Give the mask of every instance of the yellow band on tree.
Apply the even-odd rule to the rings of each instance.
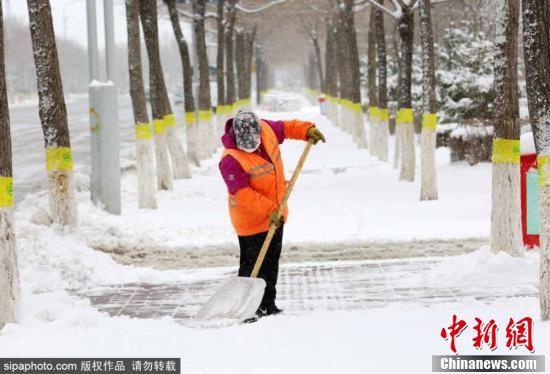
[[[195,112],[186,112],[185,115],[185,120],[186,124],[188,127],[194,125],[196,120],[196,117]]]
[[[382,121],[388,121],[389,119],[389,110],[386,108],[378,108],[378,118]]]
[[[162,135],[165,134],[166,130],[166,123],[164,119],[165,118],[161,119],[154,119],[153,122],[154,133],[158,135]]]
[[[199,111],[199,121],[207,121],[211,119],[212,117],[212,111],[210,110],[203,110]]]
[[[176,124],[174,114],[172,113],[165,115],[163,118],[165,122],[165,126],[168,127],[175,127]]]
[[[227,114],[231,112],[232,106],[230,105],[219,105],[217,108],[217,113],[220,114]]]
[[[422,120],[422,129],[428,131],[433,131],[436,129],[437,123],[437,115],[434,113],[423,113]]]
[[[13,207],[13,177],[8,177],[0,176],[0,207]]]
[[[405,108],[398,110],[396,117],[396,124],[413,124],[414,122],[414,112],[412,108]]]
[[[538,182],[539,186],[541,186],[550,187],[550,155],[542,155],[537,157],[538,178]]]
[[[353,112],[359,113],[362,112],[362,108],[361,103],[357,103],[349,102],[351,103],[350,108]]]
[[[47,147],[46,150],[46,167],[47,171],[56,170],[73,170],[73,162],[71,148],[69,147]]]
[[[375,106],[371,106],[370,108],[369,106],[369,118],[374,119],[375,119],[379,118],[379,108]]]
[[[137,123],[135,127],[136,133],[136,139],[139,140],[144,140],[151,139],[152,135],[151,133],[150,124],[148,123]]]
[[[492,163],[505,163],[520,164],[520,140],[510,139],[495,138],[493,142]]]
[[[340,99],[340,105],[345,106],[343,107],[350,108],[352,104],[352,102],[350,100],[343,98],[345,99]]]

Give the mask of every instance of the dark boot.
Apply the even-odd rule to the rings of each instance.
[[[283,310],[279,308],[273,303],[266,305],[261,305],[258,309],[256,313],[257,316],[261,318],[262,317],[279,314],[283,312]]]

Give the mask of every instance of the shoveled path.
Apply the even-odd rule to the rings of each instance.
[[[437,303],[456,302],[469,298],[490,303],[496,299],[522,296],[535,297],[539,294],[533,284],[517,284],[512,287],[481,288],[474,286],[460,286],[452,287],[433,285],[426,286],[422,279],[422,274],[436,267],[443,261],[443,257],[408,257],[397,251],[398,258],[388,259],[294,263],[281,266],[278,287],[278,302],[288,315],[308,313],[313,310],[351,310],[383,307],[393,303],[411,303],[427,306]],[[80,296],[88,298],[95,307],[114,316],[128,316],[140,318],[156,318],[170,316],[184,324],[191,323],[193,315],[202,303],[230,276],[235,275],[235,269],[230,269],[223,276],[211,280],[186,283],[134,283],[90,289],[78,292]]]

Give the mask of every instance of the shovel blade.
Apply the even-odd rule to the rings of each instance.
[[[202,307],[198,312],[195,317],[201,320],[226,319],[231,319],[242,320],[253,317],[262,300],[266,285],[265,281],[260,278],[238,277],[233,277],[220,288]]]

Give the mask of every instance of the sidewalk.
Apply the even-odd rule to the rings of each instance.
[[[397,303],[426,307],[443,303],[455,303],[472,300],[490,303],[498,299],[516,297],[537,297],[538,293],[532,283],[526,280],[513,285],[497,285],[490,287],[480,287],[475,284],[458,284],[451,286],[423,281],[423,275],[441,266],[448,258],[391,259],[389,260],[315,263],[286,265],[281,268],[278,285],[278,305],[285,309],[286,315],[302,315],[314,311],[348,311],[387,307]],[[235,270],[225,272],[226,277],[204,281],[171,283],[133,283],[89,289],[79,292],[79,297],[88,297],[94,307],[113,316],[125,316],[141,318],[158,318],[169,316],[184,325],[190,323],[194,313],[219,286],[229,277],[235,275]]]

